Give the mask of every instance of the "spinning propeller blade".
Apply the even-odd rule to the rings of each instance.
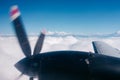
[[[11,9],[10,13],[13,25],[14,25],[14,29],[17,37],[20,45],[23,52],[26,57],[30,57],[31,55],[31,50],[27,36],[24,28],[20,17],[20,13],[17,6],[13,6]]]
[[[13,6],[11,9],[10,13],[12,21],[16,35],[18,39],[18,41],[23,52],[26,57],[27,58],[22,59],[18,62],[15,64],[15,66],[22,74],[19,76],[18,76],[16,80],[19,80],[24,74],[29,76],[30,77],[29,80],[33,80],[34,78],[37,74],[35,74],[37,70],[36,71],[36,66],[33,65],[37,63],[33,57],[35,56],[32,56],[31,51],[30,45],[28,40],[27,35],[24,28],[23,24],[20,17],[20,13],[17,6]],[[45,36],[45,30],[43,30],[40,35],[35,46],[34,50],[33,55],[39,54],[41,51]],[[37,66],[38,68],[38,65]]]
[[[34,80],[34,78],[32,77],[30,77],[29,80]]]
[[[45,32],[47,31],[43,30],[40,35],[35,46],[34,50],[33,55],[39,54],[41,52],[44,40],[45,36]]]

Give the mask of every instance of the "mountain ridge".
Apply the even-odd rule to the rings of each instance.
[[[68,36],[81,37],[102,37],[100,38],[104,37],[102,38],[109,37],[120,37],[120,31],[114,32],[115,33],[103,34],[76,34],[64,32],[60,32],[54,31],[56,32],[49,31],[45,34],[48,36],[57,37],[63,36],[62,37]],[[14,37],[16,35],[12,34],[0,34],[0,37]],[[32,34],[34,33],[28,35],[29,37],[38,36],[40,34],[36,33]]]

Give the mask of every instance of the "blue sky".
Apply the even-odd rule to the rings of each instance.
[[[14,34],[13,28],[10,20],[9,11],[11,6],[14,5],[18,5],[20,10],[22,14],[22,18],[23,22],[28,34],[37,33],[38,33],[44,28],[48,30],[49,31],[62,31],[72,33],[82,33],[86,34],[107,33],[112,33],[120,30],[120,0],[0,0],[0,34]]]

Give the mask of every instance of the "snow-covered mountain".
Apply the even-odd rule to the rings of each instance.
[[[47,36],[52,36],[56,37],[63,36],[61,37],[70,36],[79,37],[83,38],[92,37],[102,38],[109,37],[120,37],[120,31],[114,32],[115,33],[103,34],[76,34],[64,32],[60,32],[54,31],[56,32],[48,31],[47,34]],[[36,35],[32,35],[30,36],[34,36]],[[38,33],[37,35],[39,35]]]
[[[102,34],[98,33],[100,34],[96,33],[98,34],[75,34],[66,32],[62,32],[54,31],[56,32],[49,31],[45,34],[48,36],[57,37],[63,36],[61,37],[70,36],[79,37],[83,38],[94,37],[101,38],[114,37],[120,37],[120,31],[114,32],[115,33],[104,34],[100,33]],[[12,37],[16,35],[13,34],[0,34],[1,37]],[[27,34],[30,36],[37,36],[40,34],[36,33],[31,33],[33,34]]]

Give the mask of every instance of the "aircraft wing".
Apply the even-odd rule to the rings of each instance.
[[[93,41],[92,43],[94,50],[94,52],[98,54],[102,54],[116,57],[120,57],[120,50],[119,50],[115,48],[114,48],[106,43],[105,43],[101,41]]]

